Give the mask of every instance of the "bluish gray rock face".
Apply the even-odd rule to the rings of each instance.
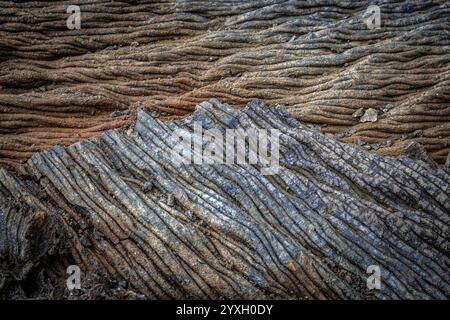
[[[263,106],[256,100],[240,111],[216,100],[200,103],[190,117],[179,121],[161,122],[140,109],[133,127],[105,132],[100,138],[80,142],[66,148],[55,147],[36,154],[16,174],[0,169],[0,273],[3,279],[3,296],[13,295],[14,281],[19,282],[33,274],[33,268],[45,270],[49,281],[56,286],[65,280],[56,270],[63,270],[68,263],[79,265],[89,280],[101,270],[112,279],[127,281],[128,288],[113,292],[112,297],[144,297],[152,299],[188,298],[209,299],[227,298],[336,299],[440,299],[450,297],[448,261],[449,249],[450,176],[448,171],[435,168],[428,163],[402,157],[394,158],[378,156],[340,142],[300,123],[278,106]],[[193,130],[194,123],[200,123],[206,129],[276,129],[281,131],[279,169],[274,175],[262,175],[261,164],[178,164],[172,154],[176,142],[172,139],[175,129]],[[367,285],[369,266],[378,266],[381,272],[381,290],[371,289]]]

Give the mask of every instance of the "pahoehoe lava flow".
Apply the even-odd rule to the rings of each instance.
[[[448,299],[450,295],[450,200],[450,2],[430,0],[420,1],[244,0],[178,0],[0,1],[0,300],[7,299],[394,299]],[[212,161],[183,163],[173,155],[179,146],[177,132],[195,133],[197,126],[220,135],[229,132],[279,132],[279,143],[272,139],[265,147],[276,147],[277,174],[264,174],[266,164],[260,157],[253,162],[217,163],[211,154],[202,155]],[[82,272],[83,286],[73,291],[67,287],[67,266],[77,266]],[[379,267],[382,286],[374,290],[367,285],[368,267]],[[370,3],[381,11],[380,26],[371,29],[366,20]],[[69,6],[79,7],[80,28],[69,28]],[[261,141],[253,145],[242,143],[249,159],[261,150]]]
[[[297,121],[281,107],[270,107],[256,101],[239,111],[214,99],[200,104],[192,115],[182,120],[163,122],[138,109],[135,126],[125,131],[112,130],[65,148],[57,146],[33,155],[16,173],[0,168],[0,227],[2,263],[0,273],[4,278],[4,295],[46,295],[57,292],[49,283],[61,284],[61,274],[65,276],[64,262],[80,265],[88,279],[95,279],[100,272],[116,282],[126,281],[128,288],[110,293],[113,297],[144,297],[154,299],[338,299],[342,298],[439,299],[448,298],[450,294],[448,267],[449,244],[448,240],[450,167],[436,168],[428,163],[402,156],[397,158],[375,155],[338,141]],[[170,138],[175,129],[192,130],[195,121],[207,129],[241,129],[256,128],[281,130],[279,172],[275,175],[261,175],[260,164],[204,165],[177,163],[172,155],[175,140]],[[382,266],[383,286],[380,291],[369,291],[366,286],[366,268],[371,265]],[[41,291],[24,291],[20,283],[30,278],[42,280]],[[48,277],[36,277],[44,270]]]
[[[180,117],[192,112],[196,104],[212,98],[240,107],[257,97],[269,103],[286,104],[290,112],[298,119],[321,126],[323,131],[336,134],[343,142],[360,144],[374,152],[387,155],[397,155],[417,149],[415,142],[425,147],[431,159],[443,165],[450,149],[449,62],[449,37],[448,18],[450,10],[447,1],[380,1],[382,28],[370,30],[363,21],[368,1],[289,1],[285,0],[215,1],[213,6],[209,1],[95,1],[0,1],[0,165],[12,168],[33,154],[55,144],[66,145],[130,123],[127,111],[130,106],[143,106],[166,118]],[[69,30],[66,25],[68,5],[80,5],[82,17],[80,30]],[[374,109],[378,114],[377,121],[360,122],[361,118],[352,116],[360,110]]]

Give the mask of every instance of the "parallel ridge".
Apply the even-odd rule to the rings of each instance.
[[[20,229],[26,213],[10,209],[19,198],[27,206],[43,212],[37,219],[57,216],[65,230],[75,262],[89,275],[101,267],[107,269],[111,276],[127,280],[131,288],[149,298],[258,298],[330,299],[335,298],[402,298],[450,298],[449,257],[450,168],[436,169],[427,163],[403,157],[393,158],[375,155],[342,143],[298,122],[281,108],[269,107],[256,101],[241,110],[212,100],[200,104],[191,116],[183,120],[162,122],[139,109],[134,131],[107,130],[99,139],[90,139],[64,148],[57,146],[35,155],[20,168],[22,179],[0,168],[0,221],[7,221],[5,230],[13,240]],[[176,128],[192,131],[194,120],[205,128],[230,129],[280,129],[280,172],[274,175],[261,175],[259,164],[211,165],[176,164],[171,154],[176,141],[170,137]],[[382,290],[367,291],[366,270],[369,265],[379,265],[382,273]],[[174,205],[168,201],[173,196]]]
[[[14,166],[34,153],[56,144],[67,145],[130,122],[126,115],[112,119],[111,112],[138,105],[177,117],[191,113],[197,103],[215,97],[237,106],[243,106],[254,98],[261,98],[270,103],[286,104],[297,119],[323,126],[322,131],[338,134],[342,140],[351,143],[365,142],[370,149],[382,154],[399,155],[413,140],[423,145],[436,162],[443,164],[450,149],[450,116],[449,93],[450,67],[448,18],[450,11],[447,1],[392,1],[381,3],[382,25],[381,29],[369,30],[363,19],[368,1],[289,1],[285,0],[215,1],[213,6],[209,1],[99,1],[64,1],[0,2],[0,164]],[[377,122],[362,123],[351,115],[360,108],[382,110],[388,103],[394,107],[380,116]],[[67,5],[79,4],[82,12],[82,30],[66,29]]]

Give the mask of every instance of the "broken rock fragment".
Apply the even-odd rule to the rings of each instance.
[[[378,118],[378,113],[375,109],[371,108],[370,108],[366,110],[360,119],[360,122],[364,123],[365,122],[376,122]]]
[[[352,115],[354,118],[359,118],[364,115],[364,108],[359,108],[359,109],[355,111]]]

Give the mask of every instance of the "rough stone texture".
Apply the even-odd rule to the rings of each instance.
[[[140,109],[133,127],[107,131],[99,138],[82,141],[65,148],[58,146],[34,155],[15,173],[0,168],[0,297],[30,296],[35,297],[64,297],[65,266],[78,263],[90,283],[103,282],[104,292],[94,285],[103,297],[154,298],[292,298],[296,299],[339,298],[448,299],[450,295],[449,262],[450,172],[447,166],[440,170],[427,162],[404,157],[394,158],[371,154],[362,149],[350,146],[298,122],[282,108],[265,106],[256,101],[240,111],[213,100],[200,104],[191,116],[183,120],[162,122]],[[171,138],[173,130],[180,128],[191,130],[194,121],[200,121],[205,128],[259,128],[280,130],[280,171],[276,175],[262,176],[259,165],[176,165],[171,154],[175,141]],[[382,273],[382,291],[368,290],[366,268],[371,265],[380,265]],[[36,283],[36,276],[45,284],[34,288],[26,283]],[[78,298],[96,298],[87,291]],[[169,197],[173,199],[172,207],[166,203]]]
[[[221,1],[197,0],[141,1],[64,1],[0,1],[0,166],[16,167],[34,153],[56,144],[68,145],[81,139],[99,135],[102,131],[131,123],[134,114],[116,113],[140,105],[166,118],[182,116],[192,112],[197,103],[214,97],[239,107],[256,97],[271,103],[288,104],[290,112],[303,121],[320,125],[325,132],[342,134],[341,139],[346,142],[371,144],[376,153],[397,155],[413,140],[423,145],[434,161],[443,164],[450,149],[449,56],[449,1],[376,1],[381,8],[382,22],[381,29],[369,30],[363,20],[368,1],[291,1],[281,0]],[[82,15],[81,30],[67,30],[67,5],[80,4]],[[375,122],[362,123],[351,115],[359,108],[385,110]],[[424,130],[420,137],[413,136],[413,131]]]

